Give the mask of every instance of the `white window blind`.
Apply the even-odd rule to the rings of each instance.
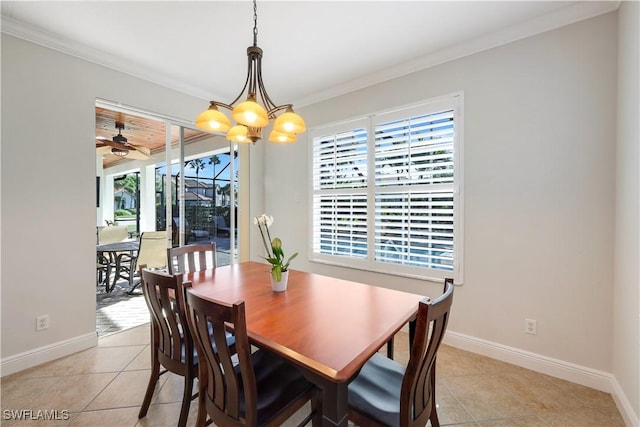
[[[373,115],[358,121],[311,131],[313,200],[312,259],[377,271],[433,278],[453,277],[461,281],[461,208],[459,186],[461,174],[458,158],[461,154],[459,95],[409,108]]]

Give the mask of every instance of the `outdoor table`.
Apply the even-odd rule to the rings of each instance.
[[[115,271],[112,284],[109,288],[109,283],[105,283],[105,288],[106,292],[110,292],[114,289],[118,279],[121,277],[120,272],[123,265],[122,260],[122,254],[127,253],[131,259],[127,262],[129,265],[129,287],[133,286],[133,271],[132,271],[135,254],[139,249],[139,240],[128,240],[123,241],[96,245],[97,254],[102,255],[107,254],[106,258],[111,262],[115,262]]]

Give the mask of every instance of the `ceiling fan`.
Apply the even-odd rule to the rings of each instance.
[[[122,135],[121,132],[124,128],[124,123],[116,121],[115,126],[118,130],[118,134],[112,138],[110,142],[107,138],[101,137],[96,137],[96,150],[97,154],[105,155],[109,155],[109,154],[124,158],[141,160],[145,160],[149,158],[151,153],[149,148],[142,146],[138,146],[127,142],[127,138]]]

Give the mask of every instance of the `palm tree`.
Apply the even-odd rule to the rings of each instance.
[[[216,172],[216,165],[220,165],[221,161],[217,155],[214,155],[209,158],[208,164],[213,166],[213,194],[212,192],[213,198],[213,206],[214,216],[216,213],[216,200],[217,196],[216,177],[217,179]]]
[[[190,167],[190,168],[195,170],[196,174],[196,181],[197,183],[196,194],[195,215],[194,227],[198,230],[198,207],[200,202],[199,195],[200,182],[199,181],[199,171],[204,169],[206,165],[204,161],[200,158],[199,158],[186,162],[186,166]]]

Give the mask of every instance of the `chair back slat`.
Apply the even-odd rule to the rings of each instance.
[[[191,336],[187,328],[187,323],[182,286],[182,276],[171,276],[164,273],[156,272],[143,268],[141,274],[141,284],[144,296],[154,321],[154,327],[158,329],[158,352],[162,363],[177,366],[191,363],[193,358],[193,344]]]
[[[181,274],[209,269],[216,267],[216,246],[215,242],[205,244],[189,245],[167,249],[167,254],[169,270],[170,274]]]
[[[185,291],[186,295],[187,319],[192,329],[195,343],[200,359],[200,367],[199,380],[206,390],[207,395],[205,399],[208,405],[207,410],[215,425],[230,425],[229,418],[239,425],[257,425],[257,391],[255,375],[251,359],[251,349],[247,334],[244,302],[238,302],[231,305],[201,297],[187,287]],[[235,353],[228,346],[228,337],[226,333],[230,326],[235,337]],[[236,354],[239,362],[237,367],[231,357]],[[238,368],[242,374],[236,375]]]
[[[423,426],[427,424],[431,415],[433,402],[432,395],[435,391],[435,376],[436,356],[445,334],[453,297],[453,285],[449,282],[445,282],[445,292],[435,300],[425,300],[420,302],[416,324],[415,335],[407,368],[402,383],[400,403],[400,426]]]

